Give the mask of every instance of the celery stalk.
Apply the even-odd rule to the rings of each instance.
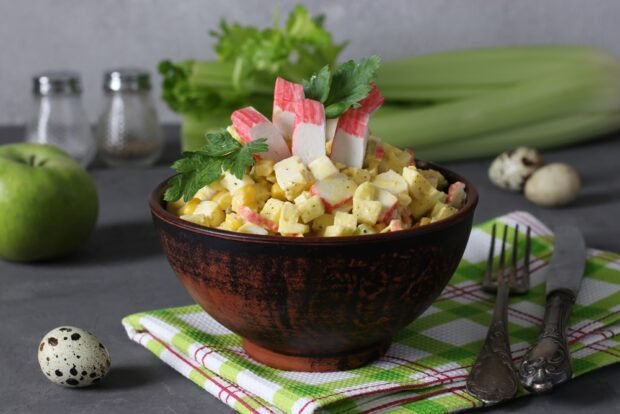
[[[183,114],[183,119],[181,131],[181,147],[182,151],[195,151],[202,147],[205,143],[206,133],[221,129],[230,123],[229,114],[212,113],[197,115],[191,113]]]
[[[605,68],[598,67],[575,67],[573,70],[535,79],[495,91],[452,102],[434,105],[420,109],[413,109],[381,116],[378,112],[371,121],[372,132],[394,145],[418,149],[456,142],[463,139],[490,133],[577,112],[600,111],[612,111],[620,109],[620,71],[619,67]]]
[[[551,148],[556,146],[573,144],[617,130],[620,123],[620,112],[603,112],[597,113],[577,114],[555,118],[537,123],[500,131],[485,135],[440,146],[429,147],[416,151],[416,156],[424,160],[438,162],[452,161],[492,156],[507,150],[523,145],[541,149]]]

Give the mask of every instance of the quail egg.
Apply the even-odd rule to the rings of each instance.
[[[559,163],[552,163],[537,170],[527,181],[524,192],[527,199],[542,206],[553,207],[568,204],[576,198],[581,186],[580,176],[575,169],[567,164]]]
[[[524,187],[526,181],[534,171],[543,165],[543,159],[537,150],[525,147],[520,147],[501,154],[495,158],[490,167],[488,172],[490,180],[499,187],[513,191],[521,191]]]
[[[109,354],[105,346],[92,334],[82,329],[71,326],[62,326],[52,330],[45,335],[38,346],[38,358],[39,364],[44,374],[51,382],[67,387],[83,387],[98,383],[109,371],[111,363]]]

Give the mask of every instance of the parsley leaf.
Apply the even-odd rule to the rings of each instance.
[[[184,152],[181,158],[173,163],[172,167],[178,174],[170,180],[170,184],[164,195],[164,201],[176,201],[182,197],[184,201],[189,201],[199,189],[221,178],[223,169],[241,179],[246,172],[247,168],[252,166],[255,161],[253,155],[269,150],[265,139],[259,139],[243,145],[236,141],[226,129],[213,133],[207,133],[206,144],[200,150],[191,152]]]
[[[324,103],[328,97],[330,91],[331,73],[327,64],[318,73],[314,74],[307,80],[302,80],[305,98],[316,100]]]
[[[359,101],[367,97],[371,89],[370,83],[375,80],[380,61],[380,56],[374,55],[367,58],[364,58],[357,62],[350,60],[337,67],[334,71],[332,78],[328,97],[325,101],[325,113],[327,118],[335,118],[351,107],[359,107]]]
[[[239,150],[243,146],[236,140],[235,140],[227,130],[223,130],[216,132],[207,134],[206,138],[207,144],[200,151],[212,157],[220,157]]]

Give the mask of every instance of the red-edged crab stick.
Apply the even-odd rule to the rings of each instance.
[[[278,76],[275,83],[272,119],[274,125],[282,134],[286,140],[291,140],[295,118],[295,103],[304,99],[304,95],[303,86],[286,80]]]
[[[372,88],[367,97],[360,102],[361,107],[349,109],[339,118],[332,146],[331,159],[349,166],[358,168],[362,167],[368,140],[368,126],[371,114],[379,108],[385,100],[373,83]]]
[[[231,116],[232,124],[242,140],[246,143],[262,138],[267,138],[268,151],[260,154],[260,158],[268,159],[276,161],[276,162],[291,156],[289,148],[279,130],[262,114],[252,107],[247,107],[233,112]]]
[[[296,102],[294,106],[295,112],[292,140],[292,154],[300,157],[304,164],[308,165],[314,160],[326,154],[325,145],[325,117],[323,105],[319,101],[308,99],[304,99]]]

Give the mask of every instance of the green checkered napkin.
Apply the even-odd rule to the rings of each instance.
[[[424,314],[397,335],[392,346],[384,357],[368,366],[350,371],[326,373],[287,372],[269,368],[253,360],[242,350],[240,338],[219,324],[196,305],[137,313],[122,319],[130,338],[145,347],[183,375],[241,413],[357,413],[382,412],[443,413],[481,406],[482,402],[467,393],[464,386],[466,376],[481,346],[491,319],[494,297],[483,292],[480,286],[490,241],[490,230],[493,222],[519,224],[521,229],[528,224],[532,229],[531,289],[528,295],[512,297],[509,311],[511,343],[514,358],[517,362],[536,338],[544,311],[545,269],[552,252],[552,233],[539,221],[526,212],[514,212],[474,227],[462,261],[456,273],[442,294]],[[615,337],[620,331],[620,255],[589,249],[585,278],[570,320],[569,339],[575,375],[580,375],[600,367],[620,361],[620,340]]]

